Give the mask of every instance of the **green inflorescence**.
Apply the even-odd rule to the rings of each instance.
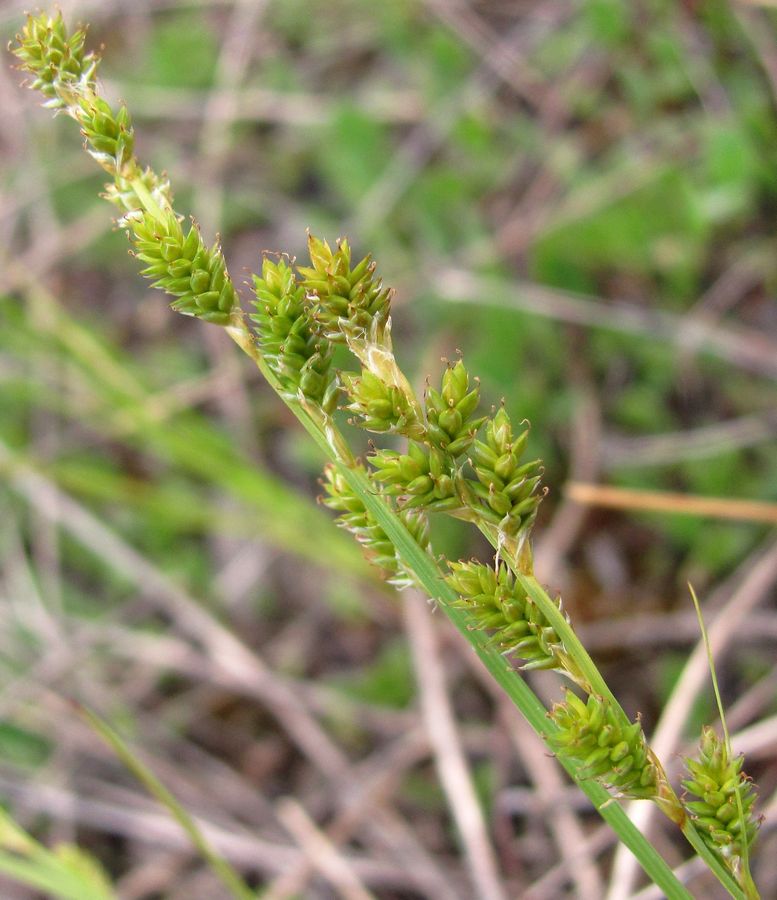
[[[753,810],[756,795],[753,785],[742,771],[743,756],[730,757],[723,740],[708,726],[702,732],[698,758],[686,758],[688,776],[683,782],[684,788],[695,798],[685,803],[697,827],[711,847],[719,852],[731,869],[738,874],[743,853],[751,846],[757,834],[758,826]]]
[[[399,588],[404,588],[416,584],[414,576],[404,565],[393,544],[365,507],[362,501],[334,466],[329,465],[325,468],[323,484],[327,495],[323,499],[324,504],[339,513],[338,524],[351,532],[363,548],[366,556],[381,571],[388,582]],[[428,517],[424,511],[411,509],[400,513],[403,523],[420,547],[428,550],[430,538]]]
[[[284,258],[274,261],[265,256],[262,265],[262,275],[253,275],[254,291],[256,296],[255,311],[251,318],[257,327],[257,340],[265,358],[285,389],[293,395],[300,391],[309,399],[320,404],[327,413],[335,408],[337,397],[337,381],[332,366],[333,344],[312,326],[305,289],[296,276],[290,262]]]
[[[459,607],[470,611],[490,634],[492,642],[501,652],[513,654],[523,660],[524,669],[553,669],[564,672],[568,670],[567,658],[560,638],[539,609],[531,600],[507,567],[500,562],[495,568],[477,562],[450,562],[451,573],[445,581],[459,594]]]
[[[558,754],[579,763],[581,776],[596,779],[613,789],[621,796],[636,799],[649,799],[658,797],[659,773],[648,747],[640,722],[624,721],[623,714],[609,702],[592,694],[584,701],[571,691],[567,691],[565,702],[554,705],[550,715],[559,730],[550,737],[550,744]]]

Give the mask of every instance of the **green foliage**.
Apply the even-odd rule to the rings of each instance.
[[[42,845],[15,823],[9,813],[0,809],[0,872],[34,889],[45,892],[47,896],[67,900],[114,900],[115,894],[106,874],[98,862],[86,852],[72,845],[62,844],[51,850]]]
[[[182,829],[197,851],[208,864],[229,894],[237,900],[255,900],[254,892],[250,889],[228,861],[215,850],[194,819],[171,792],[163,785],[155,775],[114,730],[93,713],[83,709],[82,714],[95,733],[99,735],[134,776],[141,782],[151,795],[163,805]]]
[[[401,709],[409,706],[414,696],[414,680],[410,656],[406,641],[396,641],[385,646],[375,660],[359,672],[337,677],[334,681],[337,687],[356,699],[387,707]]]
[[[28,767],[37,767],[46,761],[49,757],[51,749],[49,742],[33,732],[17,726],[11,722],[0,722],[0,757],[14,763]]]
[[[276,548],[323,564],[347,578],[364,572],[358,552],[345,537],[327,529],[327,516],[301,494],[285,486],[254,460],[249,460],[220,425],[196,410],[160,407],[161,392],[176,378],[193,376],[197,370],[190,356],[168,347],[162,359],[139,348],[132,353],[120,351],[97,325],[87,326],[77,312],[69,313],[50,296],[34,295],[31,318],[25,318],[15,302],[0,303],[5,327],[0,333],[0,348],[21,374],[0,382],[0,394],[5,412],[0,437],[21,451],[29,437],[29,413],[57,415],[66,427],[84,428],[98,446],[107,442],[120,451],[109,456],[100,451],[82,452],[79,459],[66,448],[45,464],[31,452],[28,461],[81,500],[108,514],[123,533],[137,541],[141,550],[165,550],[161,558],[178,571],[183,560],[181,552],[165,556],[171,546],[181,547],[190,536],[212,533],[246,537],[260,535]],[[62,361],[69,373],[59,392],[50,390],[45,366],[37,367],[38,380],[23,379],[26,364],[37,357]],[[139,470],[128,474],[123,463],[128,454],[141,453]],[[93,573],[94,563],[78,553],[78,568]],[[212,497],[214,491],[231,499],[229,510]],[[198,574],[202,574],[203,554],[198,546],[191,553],[199,561]],[[109,593],[104,589],[100,593],[105,601]]]
[[[628,38],[631,32],[628,8],[616,0],[591,0],[585,7],[586,22],[593,38],[611,47],[616,47]]]
[[[320,168],[322,177],[329,190],[333,191],[347,208],[358,202],[378,177],[390,159],[390,149],[385,128],[366,112],[349,106],[344,106],[333,114],[320,148]]]
[[[536,244],[533,256],[533,271],[540,280],[573,289],[590,289],[598,272],[611,269],[645,273],[656,270],[669,279],[687,279],[698,264],[705,225],[698,212],[692,187],[684,173],[671,169],[655,173],[647,185],[640,186],[625,197],[560,225]],[[626,178],[633,162],[620,163],[622,177]],[[595,181],[584,187],[595,196],[598,187]],[[612,178],[612,169],[619,165],[608,167],[607,178]]]
[[[199,16],[186,11],[175,12],[164,17],[154,29],[146,48],[144,64],[127,69],[128,76],[150,84],[160,84],[181,88],[206,88],[211,84],[216,67],[219,48],[213,27]],[[182,60],[196,61],[196,65],[181,65]]]

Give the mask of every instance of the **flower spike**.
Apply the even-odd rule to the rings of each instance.
[[[608,701],[590,694],[585,702],[571,691],[567,691],[565,703],[555,704],[549,716],[559,727],[559,731],[548,739],[558,754],[575,761],[581,766],[581,774],[598,780],[621,796],[633,799],[656,799],[659,795],[660,774],[648,747],[639,720],[631,723],[621,721],[621,717]]]
[[[752,783],[742,771],[743,756],[730,757],[725,744],[710,726],[703,728],[698,757],[685,759],[688,776],[683,782],[683,786],[694,799],[685,804],[704,839],[724,860],[726,864],[737,877],[740,873],[743,856],[755,840],[759,824],[752,811],[756,796]]]

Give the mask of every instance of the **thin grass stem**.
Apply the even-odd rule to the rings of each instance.
[[[92,711],[83,707],[79,710],[87,723],[109,746],[125,766],[168,811],[190,839],[192,844],[218,878],[236,900],[256,900],[256,894],[245,883],[229,862],[214,849],[193,818],[182,805],[143,762],[134,754],[118,734],[105,722]]]

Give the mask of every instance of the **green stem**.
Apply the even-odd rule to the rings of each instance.
[[[237,900],[256,900],[256,895],[245,883],[233,867],[214,849],[193,818],[153,773],[129,748],[114,730],[95,714],[86,708],[81,708],[81,713],[90,726],[111,748],[128,769],[160,803],[164,805],[189,838],[192,844],[231,894]]]
[[[271,386],[292,411],[322,451],[334,464],[396,547],[405,565],[414,572],[420,584],[430,597],[439,601],[445,612],[458,630],[472,646],[485,666],[543,741],[557,728],[548,717],[546,709],[522,677],[489,642],[488,637],[469,613],[455,607],[457,596],[445,582],[435,560],[417,544],[395,513],[376,491],[365,472],[355,468],[350,453],[344,458],[341,451],[345,443],[335,426],[331,424],[328,437],[322,425],[301,402],[289,402],[278,381],[264,360],[240,313],[227,330],[234,341],[251,357]],[[665,894],[668,900],[693,900],[692,896],[678,880],[666,862],[629,819],[621,805],[599,784],[583,777],[574,763],[560,760],[572,778],[589,798],[597,811],[613,829],[621,842],[631,850],[648,876]]]
[[[534,577],[525,576],[518,573],[516,575],[532,600],[537,604],[563,642],[569,654],[591,684],[593,692],[607,699],[628,720],[627,716],[607,685],[595,664],[564,616]],[[666,794],[658,805],[681,829],[683,833],[698,855],[702,857],[727,891],[735,898],[745,898],[742,890],[711,848],[704,842],[691,820],[687,816],[676,795],[666,783],[666,787],[672,792]]]

